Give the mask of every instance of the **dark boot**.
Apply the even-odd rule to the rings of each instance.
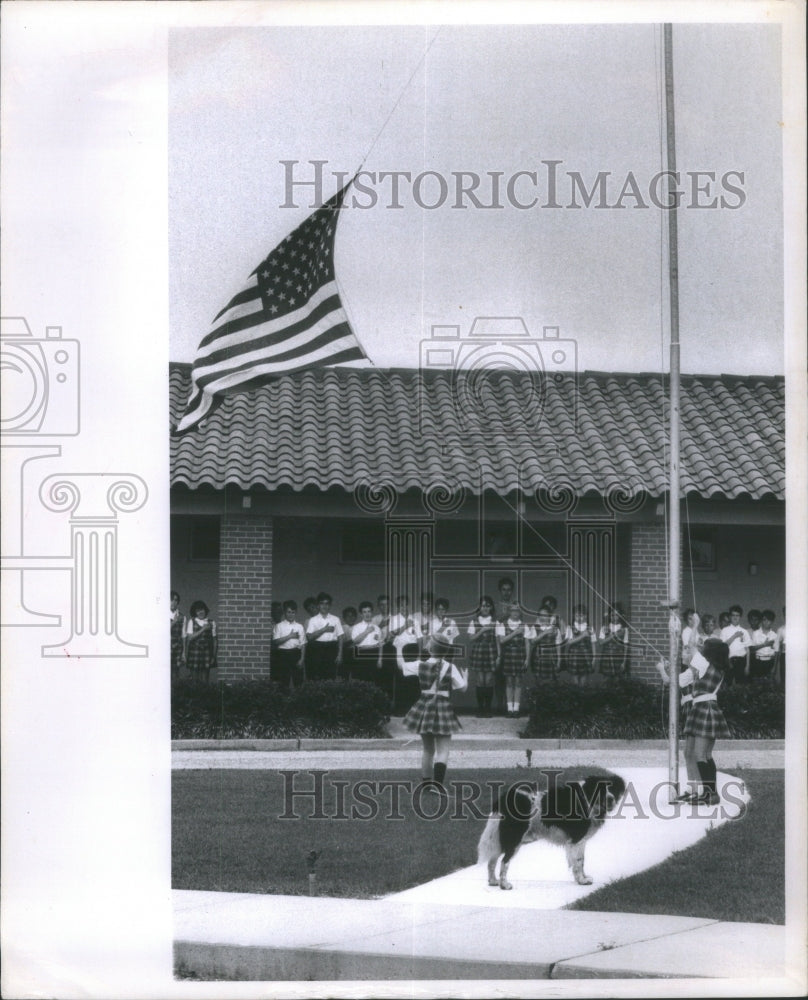
[[[707,761],[710,771],[710,779],[707,787],[714,797],[716,802],[720,801],[720,796],[717,790],[717,766],[712,758]]]
[[[445,795],[446,791],[444,783],[447,767],[446,763],[440,763],[436,762],[433,767],[433,783],[437,788],[440,793]]]
[[[684,792],[676,796],[674,801],[685,803],[685,804],[691,802],[696,798],[698,798],[699,793],[696,792],[691,783],[691,787],[687,788]]]
[[[494,691],[493,687],[486,687],[484,690],[484,718],[491,718],[493,714],[493,703]]]
[[[711,762],[707,761],[698,761],[697,765],[701,779],[702,784],[704,789],[700,795],[692,801],[698,804],[716,805],[720,801],[716,790],[714,765],[711,769]]]
[[[478,703],[480,707],[479,718],[488,718],[488,688],[484,687],[477,687],[478,699]]]
[[[495,675],[494,691],[496,703],[496,710],[497,714],[506,714],[506,705],[507,707],[505,680],[503,675]]]

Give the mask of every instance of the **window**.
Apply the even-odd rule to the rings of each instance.
[[[383,525],[372,521],[342,527],[340,533],[340,561],[344,563],[383,563],[385,553],[385,533]]]
[[[560,521],[530,521],[523,519],[521,527],[522,533],[522,555],[534,557],[562,557],[566,555],[567,543],[567,525]]]
[[[475,556],[479,554],[480,540],[480,527],[477,521],[471,521],[467,520],[459,521],[448,518],[439,518],[435,520],[434,531],[434,547],[435,555],[440,557],[463,556]]]
[[[689,568],[695,571],[712,572],[716,571],[716,537],[715,528],[702,526],[685,528],[685,541],[689,540]],[[685,548],[687,553],[687,544]]]
[[[194,517],[191,522],[189,534],[189,559],[194,561],[211,560],[218,560],[220,553],[220,519],[216,517]]]

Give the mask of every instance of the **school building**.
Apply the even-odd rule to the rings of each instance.
[[[457,623],[467,622],[483,592],[497,599],[497,580],[508,575],[528,616],[546,594],[557,596],[559,613],[568,621],[573,605],[583,603],[596,627],[610,602],[622,601],[631,627],[631,674],[655,678],[654,661],[667,651],[667,574],[668,386],[661,375],[598,373],[535,375],[510,371],[463,372],[360,369],[324,369],[278,378],[270,385],[229,397],[192,433],[171,439],[171,588],[180,591],[183,611],[197,598],[205,599],[219,627],[219,679],[267,676],[270,670],[271,602],[291,598],[299,602],[323,589],[333,594],[333,612],[383,593],[409,595],[413,611],[423,590],[448,598]],[[682,578],[683,603],[716,615],[733,603],[781,612],[785,599],[785,466],[783,377],[685,376],[681,388]],[[170,365],[171,427],[181,414],[190,387],[190,366]]]

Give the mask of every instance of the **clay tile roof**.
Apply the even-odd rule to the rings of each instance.
[[[267,386],[226,398],[198,429],[181,437],[171,436],[171,482],[191,489],[237,487],[346,489],[387,483],[399,492],[444,484],[450,491],[490,489],[503,495],[520,488],[527,490],[568,488],[577,495],[620,488],[629,496],[644,491],[655,497],[667,490],[667,380],[659,375],[590,373],[543,378],[519,372],[486,372],[484,379],[446,372],[323,369],[279,378]],[[785,498],[784,379],[768,377],[687,375],[681,379],[681,471],[683,492],[709,497]],[[179,420],[190,386],[189,365],[170,365],[171,427]]]

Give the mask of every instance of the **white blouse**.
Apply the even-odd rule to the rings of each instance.
[[[495,631],[495,635],[501,638],[505,638],[508,633],[506,631],[506,625],[512,631],[520,625],[524,626],[523,634],[525,639],[532,640],[536,638],[536,633],[532,626],[526,625],[521,620],[515,621],[509,619],[506,623],[498,622]]]
[[[477,631],[477,624],[481,629],[486,626],[496,625],[497,623],[493,616],[478,616],[468,625],[467,634],[470,636],[474,636]]]
[[[316,639],[311,641],[320,642],[334,642],[344,635],[344,633],[341,622],[335,615],[331,614],[324,616],[318,613],[309,620],[306,630],[306,634],[310,635],[314,632],[328,625],[334,626],[334,631],[323,633]]]
[[[351,637],[354,643],[358,648],[377,647],[382,643],[382,634],[380,628],[372,622],[361,621],[352,627]],[[364,636],[360,641],[359,636]],[[364,635],[365,631],[369,634]]]
[[[701,653],[696,650],[687,669],[679,674],[679,685],[683,688],[691,685],[703,675],[709,665],[708,661]]]
[[[210,625],[210,630],[213,637],[216,637],[216,622],[208,618],[203,619],[193,618],[188,620],[186,628],[186,635],[191,636],[197,634],[197,630],[194,629],[194,623],[200,628],[206,624]]]
[[[276,624],[273,631],[273,639],[277,640],[284,639],[278,648],[285,649],[297,649],[304,645],[306,641],[305,632],[302,623],[294,621],[283,620]]]

